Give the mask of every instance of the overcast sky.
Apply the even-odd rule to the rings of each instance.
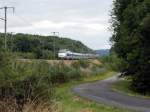
[[[51,35],[51,32],[60,32],[60,36],[64,36],[70,38],[81,41],[89,47],[93,49],[103,49],[110,48],[110,44],[109,39],[111,37],[111,33],[108,29],[110,25],[109,22],[110,17],[110,13],[112,6],[112,1],[114,0],[0,0],[0,7],[6,6],[14,6],[15,8],[15,12],[13,15],[11,10],[8,11],[8,32],[25,33],[39,34],[46,35]],[[0,32],[3,32],[4,28],[3,30],[4,23],[0,19]],[[3,17],[3,10],[0,10],[0,17]]]

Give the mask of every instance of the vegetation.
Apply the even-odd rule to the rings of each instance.
[[[58,62],[60,63],[48,63],[47,61],[41,60],[37,61],[37,60],[24,61],[20,60],[12,60],[17,58],[9,52],[5,50],[3,50],[3,47],[0,47],[0,98],[0,110],[2,110],[5,112],[9,112],[11,109],[11,112],[20,112],[25,111],[29,112],[34,110],[44,109],[39,112],[44,112],[44,110],[51,111],[52,111],[53,107],[53,102],[55,93],[54,88],[58,85],[68,82],[76,80],[81,80],[83,76],[84,77],[82,70],[87,69],[89,64],[89,62],[85,60],[83,61],[78,61],[77,60],[79,68],[73,67],[73,63],[71,66],[65,64],[61,61]]]
[[[25,105],[29,103],[34,104],[34,103],[38,105],[39,104],[43,102],[48,105],[52,101],[53,91],[53,87],[50,81],[50,76],[48,73],[48,71],[47,64],[43,62],[42,64],[40,63],[27,63],[13,62],[7,52],[2,52],[0,63],[0,103],[3,105],[0,105],[0,109],[4,111],[5,112],[10,112],[7,110],[11,110],[15,112],[17,111],[21,112]]]
[[[131,86],[130,88],[131,81],[129,80],[125,80],[127,79],[123,80],[117,82],[113,84],[112,89],[115,91],[119,92],[132,96],[134,96],[146,98],[150,98],[150,95],[144,96],[132,90]]]
[[[54,92],[53,89],[55,85],[56,84],[60,84],[66,82],[67,82],[70,80],[79,79],[80,77],[80,72],[76,71],[72,71],[72,69],[67,67],[59,66],[61,65],[56,65],[52,66],[44,62],[36,63],[38,62],[32,63],[26,63],[18,62],[13,64],[12,65],[12,69],[11,67],[9,68],[7,67],[3,69],[1,69],[0,80],[1,78],[0,91],[1,89],[0,98],[1,96],[0,102],[2,102],[2,104],[5,104],[5,106],[1,107],[0,105],[0,109],[6,111],[7,108],[6,107],[7,104],[11,103],[12,108],[16,111],[23,111],[23,110],[27,104],[35,104],[35,106],[42,104],[42,101],[45,105],[46,103],[49,108],[52,105],[48,105],[53,100],[53,96]],[[15,103],[16,101],[17,103],[17,104]],[[17,106],[12,106],[15,105]]]
[[[121,59],[117,57],[116,53],[114,53],[111,51],[110,55],[101,57],[99,60],[102,62],[104,67],[110,70],[112,70],[118,72],[123,69],[123,65],[124,67],[123,63],[124,64],[122,59],[121,61]]]
[[[83,67],[84,68],[88,68],[89,66],[89,61],[87,60],[81,60],[77,61],[73,63],[72,64],[73,67],[76,68]]]
[[[121,112],[119,111],[127,112],[129,110],[124,110],[113,107],[95,103],[78,97],[73,95],[70,90],[74,85],[85,82],[100,80],[112,76],[115,72],[109,72],[103,68],[102,64],[98,61],[94,60],[84,60],[74,61],[70,64],[63,63],[63,60],[56,63],[50,63],[46,61],[42,60],[31,60],[27,61],[17,60],[12,59],[17,59],[16,55],[12,55],[10,52],[3,50],[3,46],[0,46],[0,103],[0,110],[3,110],[5,112],[58,112],[69,112],[86,111],[90,111],[99,112],[99,110],[106,112],[112,111],[113,112]],[[29,52],[25,53],[26,54]]]
[[[149,77],[150,71],[150,37],[150,1],[148,0],[114,0],[114,7],[112,13],[112,28],[114,32],[112,37],[111,40],[113,44],[112,48],[117,54],[120,59],[123,60],[124,65],[122,70],[121,71],[124,76],[130,76],[132,77],[132,81],[131,86],[132,84],[132,89],[137,91],[143,94],[149,94],[150,92],[150,75]]]
[[[8,42],[8,49],[13,52],[20,58],[24,58],[35,59],[33,58],[40,59],[54,59],[54,56],[57,57],[58,50],[63,49],[68,49],[77,52],[91,52],[93,51],[79,41],[71,40],[72,39],[63,38],[55,36],[44,36],[36,35],[22,34],[18,34],[14,35],[8,34],[7,37],[9,38],[7,44]],[[4,34],[2,33],[0,33],[1,40],[4,41]],[[55,55],[54,53],[55,50]]]

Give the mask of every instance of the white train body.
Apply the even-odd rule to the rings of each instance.
[[[58,54],[58,58],[65,59],[88,59],[95,58],[98,57],[94,54],[88,54],[78,53],[72,52],[68,50],[64,49],[65,50],[60,50]]]

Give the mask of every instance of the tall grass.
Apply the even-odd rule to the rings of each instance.
[[[9,112],[8,110],[14,110],[14,112],[21,112],[29,109],[23,109],[28,106],[25,105],[29,105],[36,110],[35,108],[39,108],[38,104],[39,106],[45,109],[52,108],[51,107],[51,102],[53,101],[54,87],[56,84],[60,84],[71,81],[72,80],[78,80],[81,78],[81,74],[80,69],[72,68],[72,66],[67,66],[62,63],[49,64],[45,61],[32,61],[30,62],[12,61],[10,57],[5,55],[1,57],[0,64],[0,104],[2,104],[0,107],[0,111]],[[49,107],[46,108],[45,104]]]
[[[53,94],[53,87],[51,82],[50,79],[51,78],[48,71],[49,70],[47,65],[49,64],[43,62],[39,63],[24,63],[12,62],[10,67],[5,67],[2,73],[4,74],[2,75],[1,76],[0,74],[1,78],[0,90],[1,102],[8,104],[7,103],[14,101],[16,106],[16,110],[20,111],[18,112],[22,111],[23,107],[30,101],[35,103],[38,104],[41,102],[51,102]],[[7,68],[9,72],[5,72]],[[12,100],[12,101],[10,100],[11,98]]]
[[[77,69],[81,67],[84,68],[88,68],[89,67],[89,63],[91,63],[87,60],[77,60],[79,61],[74,61],[76,62],[72,63],[72,67],[76,68]]]

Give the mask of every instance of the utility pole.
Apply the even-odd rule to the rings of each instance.
[[[55,47],[56,47],[55,41],[55,37],[59,37],[59,32],[52,32],[53,36],[54,36],[53,45],[54,57],[55,60],[56,51]]]
[[[5,50],[7,50],[7,10],[9,9],[13,9],[13,14],[15,10],[15,8],[14,7],[10,7],[4,6],[6,7],[1,7],[0,9],[4,9],[5,15],[4,13],[4,18],[0,18],[2,20],[5,22],[4,30],[5,34],[5,39],[3,40],[5,40],[4,44],[5,42]]]
[[[50,32],[54,35],[52,36],[56,36],[59,37],[59,32]]]
[[[13,44],[14,39],[13,38],[13,32],[11,32],[11,52],[13,52],[14,45]]]

